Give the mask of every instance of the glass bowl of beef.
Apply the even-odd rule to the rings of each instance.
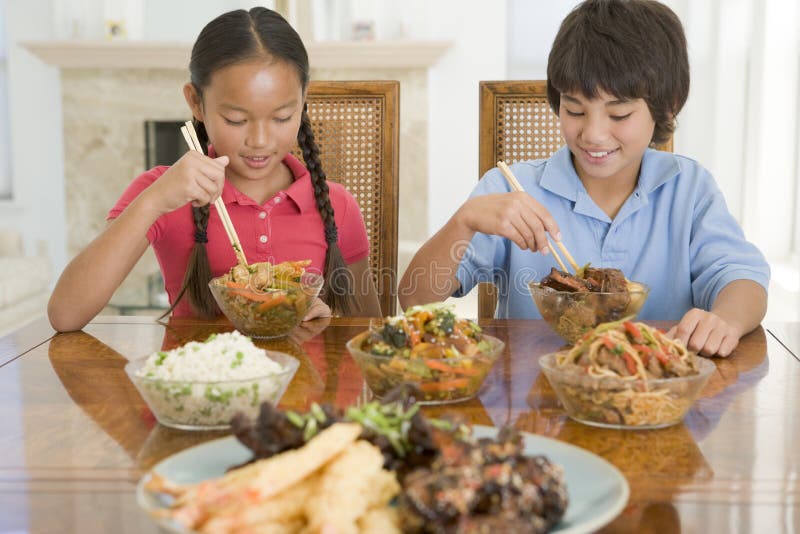
[[[387,318],[347,342],[347,348],[360,368],[367,384],[375,396],[381,399],[399,384],[412,384],[417,392],[417,401],[424,404],[443,404],[464,401],[476,396],[505,345],[503,341],[483,333],[479,325],[470,320],[457,318],[449,306],[438,303],[411,307],[404,314]]]
[[[647,299],[650,289],[647,285],[627,280],[619,269],[599,269],[584,267],[575,276],[552,268],[550,274],[540,281],[529,283],[529,291],[543,319],[567,342],[574,343],[585,334],[599,324],[626,318],[635,318]]]
[[[267,262],[250,264],[246,267],[238,265],[222,276],[212,279],[208,285],[218,305],[223,313],[239,331],[248,336],[256,338],[274,338],[286,336],[302,321],[323,286],[323,278],[319,275],[304,271],[308,261],[273,264]]]

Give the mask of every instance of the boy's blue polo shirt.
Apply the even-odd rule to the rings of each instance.
[[[644,154],[637,187],[612,221],[588,195],[573,166],[569,149],[565,146],[548,159],[514,164],[512,169],[522,187],[548,209],[559,225],[564,243],[579,264],[591,263],[595,267],[620,268],[628,278],[649,285],[652,291],[638,318],[650,320],[678,320],[692,307],[709,310],[721,289],[736,279],[752,280],[767,288],[770,274],[769,266],[760,251],[746,240],[740,227],[728,210],[722,194],[709,172],[693,160],[671,153],[648,149]],[[557,266],[552,256],[521,249],[507,238],[476,233],[455,273],[462,287],[453,296],[464,296],[477,282],[494,281],[498,286],[500,297],[496,316],[502,318],[541,318],[527,288],[528,281],[541,279]],[[470,197],[512,190],[496,167],[485,174]]]

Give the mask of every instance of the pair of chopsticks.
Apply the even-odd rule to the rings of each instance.
[[[217,210],[227,235],[231,243],[239,263],[247,268],[248,264],[236,231],[233,225],[221,196],[213,202]],[[203,153],[204,152],[198,138],[192,122],[187,120],[185,125],[181,127],[181,131],[190,150],[194,150]]]
[[[513,190],[518,191],[523,191],[522,187],[517,180],[508,166],[504,161],[498,161],[497,166],[501,171]],[[567,259],[576,274],[580,268],[567,249],[560,240],[555,243]],[[549,236],[546,235],[550,250],[552,251],[554,258],[564,272],[569,273],[569,271],[560,257]]]

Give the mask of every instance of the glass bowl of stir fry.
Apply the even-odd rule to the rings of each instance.
[[[478,392],[492,366],[504,348],[504,342],[483,333],[479,325],[470,320],[457,318],[450,307],[439,303],[410,307],[404,314],[388,318],[348,341],[347,347],[360,368],[368,385],[376,397],[381,398],[397,385],[404,383],[414,384],[421,396],[419,402],[426,404],[440,404],[457,402],[473,398]]]
[[[620,270],[614,269],[597,269],[586,266],[574,275],[553,269],[550,274],[539,282],[530,282],[529,287],[530,293],[543,319],[567,342],[574,343],[583,335],[601,323],[618,320],[624,317],[635,317],[643,306],[649,294],[650,288],[644,284],[626,279]]]
[[[667,338],[663,332],[640,322],[633,322],[627,319],[602,324],[586,334],[571,349],[542,356],[539,361],[540,367],[555,391],[568,416],[577,421],[590,425],[609,428],[642,429],[660,428],[677,424],[682,420],[716,368],[714,363],[689,351],[678,341]]]
[[[323,286],[323,278],[319,275],[304,271],[310,260],[271,264],[267,262],[250,264],[246,267],[239,265],[232,268],[230,272],[211,280],[209,286],[222,312],[241,333],[254,338],[274,338],[286,336],[290,332],[301,322]]]

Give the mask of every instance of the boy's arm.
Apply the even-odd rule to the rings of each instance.
[[[440,231],[424,244],[411,261],[398,287],[398,294],[402,308],[418,304],[444,300],[460,287],[456,274],[458,266],[475,233],[479,232],[490,235],[496,235],[510,240],[522,249],[548,253],[546,231],[560,241],[560,233],[557,225],[547,209],[525,191],[476,195],[467,200],[450,219]]]
[[[738,331],[740,337],[754,330],[761,322],[766,314],[767,302],[767,293],[761,285],[751,280],[742,279],[732,281],[721,290],[712,307],[712,312],[719,316]]]
[[[456,271],[466,249],[475,232],[464,222],[461,208],[438,232],[427,241],[413,257],[398,285],[398,295],[401,307],[405,309],[414,305],[440,301],[449,297],[459,288],[460,284],[456,277]]]
[[[716,355],[726,357],[737,347],[740,338],[757,327],[765,316],[767,304],[767,293],[761,285],[751,280],[739,279],[727,284],[719,293],[710,312],[696,308],[687,312],[676,326],[671,329],[668,334],[684,342],[689,349],[708,356]]]

